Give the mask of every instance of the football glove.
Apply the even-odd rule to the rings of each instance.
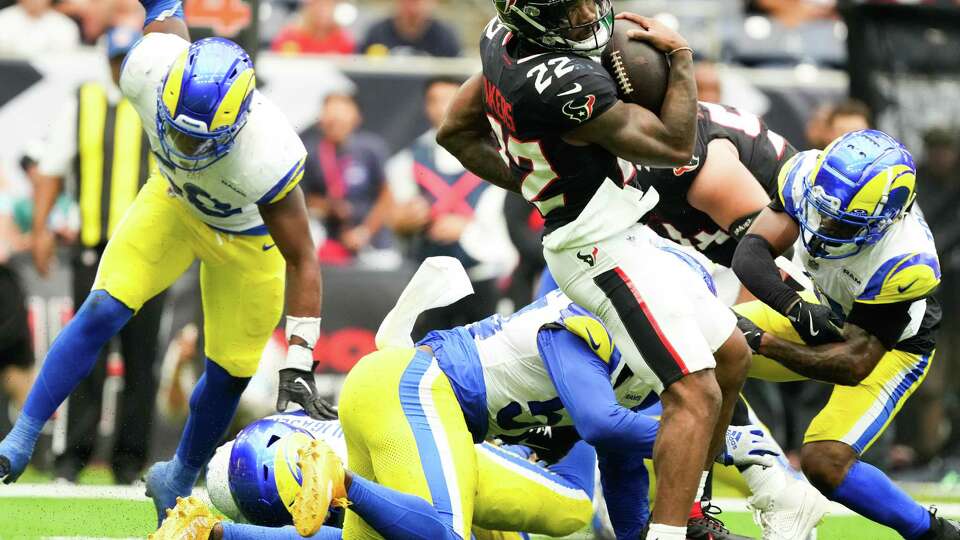
[[[301,406],[311,418],[319,420],[332,420],[338,417],[337,409],[319,396],[316,386],[313,372],[294,368],[284,368],[279,371],[278,395],[276,408],[278,412],[284,412],[291,401]]]
[[[745,426],[729,426],[726,433],[725,445],[715,461],[728,466],[733,465],[742,466],[759,465],[765,467],[775,466],[775,456],[780,455],[775,445],[768,440],[762,428],[756,425],[747,425]]]
[[[813,346],[844,341],[842,330],[842,320],[827,306],[805,301],[801,299],[792,305],[786,316],[805,344]]]
[[[743,334],[751,351],[755,354],[759,354],[762,337],[765,332],[748,318],[744,317],[738,313],[734,312],[737,317],[737,325]]]

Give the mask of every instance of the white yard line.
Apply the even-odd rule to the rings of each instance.
[[[711,502],[726,512],[749,512],[746,499],[730,498],[715,499]],[[921,502],[922,506],[936,506],[938,509],[938,515],[955,517],[960,515],[960,504],[952,503],[943,503]],[[852,516],[856,514],[840,504],[831,502],[830,507],[828,511],[830,516]]]
[[[53,498],[76,499],[115,499],[137,501],[145,501],[149,500],[145,495],[144,486],[114,486],[108,485],[100,486],[53,484],[47,484],[13,484],[0,487],[0,498]],[[206,490],[202,488],[196,488],[192,493],[206,499]]]

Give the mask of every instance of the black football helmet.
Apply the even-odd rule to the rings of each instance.
[[[548,50],[563,52],[570,52],[587,55],[600,55],[612,35],[614,16],[612,0],[494,0],[500,22],[520,37]],[[592,10],[594,14],[590,17],[582,16]]]

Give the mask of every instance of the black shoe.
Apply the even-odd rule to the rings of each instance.
[[[937,508],[931,507],[930,512],[931,524],[931,528],[923,537],[924,540],[960,540],[960,524],[956,521],[936,516]]]
[[[692,517],[688,520],[687,531],[687,540],[755,540],[750,537],[734,534],[727,529],[722,521],[715,516],[720,514],[723,511],[718,507],[708,503],[704,503],[701,508],[703,515],[700,517]]]

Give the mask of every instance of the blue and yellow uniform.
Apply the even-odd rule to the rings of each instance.
[[[106,249],[93,289],[102,289],[134,311],[159,292],[170,286],[196,259],[200,259],[206,355],[236,377],[250,377],[255,371],[263,348],[279,320],[283,304],[285,263],[260,217],[258,205],[278,202],[294,189],[302,177],[306,149],[281,112],[254,88],[253,66],[239,65],[235,80],[215,110],[207,111],[211,131],[224,125],[239,124],[230,152],[209,163],[187,169],[168,140],[168,129],[158,119],[158,107],[175,121],[204,116],[191,109],[199,106],[180,95],[183,76],[194,60],[189,42],[171,34],[148,33],[126,57],[120,81],[121,90],[140,115],[159,169],[149,180],[125,216]],[[250,106],[245,119],[237,119],[241,104]]]
[[[447,522],[448,538],[467,538],[475,516],[477,487],[497,479],[486,474],[477,459],[473,445],[496,435],[519,435],[536,426],[572,426],[601,453],[606,445],[622,449],[628,444],[639,454],[650,456],[658,422],[630,409],[656,399],[650,387],[632,375],[600,321],[556,291],[509,317],[494,316],[469,326],[429,333],[418,349],[387,349],[368,355],[355,366],[344,383],[340,403],[340,417],[346,439],[349,464],[355,474],[401,492],[416,495],[428,501]],[[571,498],[568,519],[528,523],[520,530],[557,536],[572,533],[590,515],[589,502]],[[530,519],[541,514],[539,501],[521,497],[513,508],[500,507],[498,520]],[[345,538],[378,538],[376,532],[355,513],[348,511],[344,531]]]
[[[855,386],[836,386],[826,407],[812,420],[803,442],[841,441],[862,455],[878,437],[927,375],[935,352],[934,332],[942,315],[934,293],[942,277],[932,235],[913,199],[915,178],[909,163],[887,168],[857,184],[857,193],[845,194],[854,186],[834,181],[824,172],[834,166],[823,157],[835,155],[832,145],[822,152],[808,151],[796,155],[783,168],[779,177],[779,198],[771,203],[772,210],[786,213],[800,225],[803,246],[796,250],[800,265],[813,282],[816,290],[802,294],[806,299],[828,304],[841,319],[857,326],[879,339],[888,350],[867,378]],[[834,243],[822,233],[815,201],[850,200],[849,207],[822,211],[857,216],[881,206],[906,208],[902,215],[888,222],[864,227],[861,241]],[[767,332],[796,343],[803,342],[788,319],[760,301],[738,305],[734,309]],[[805,379],[771,359],[755,355],[750,376],[779,382]]]

